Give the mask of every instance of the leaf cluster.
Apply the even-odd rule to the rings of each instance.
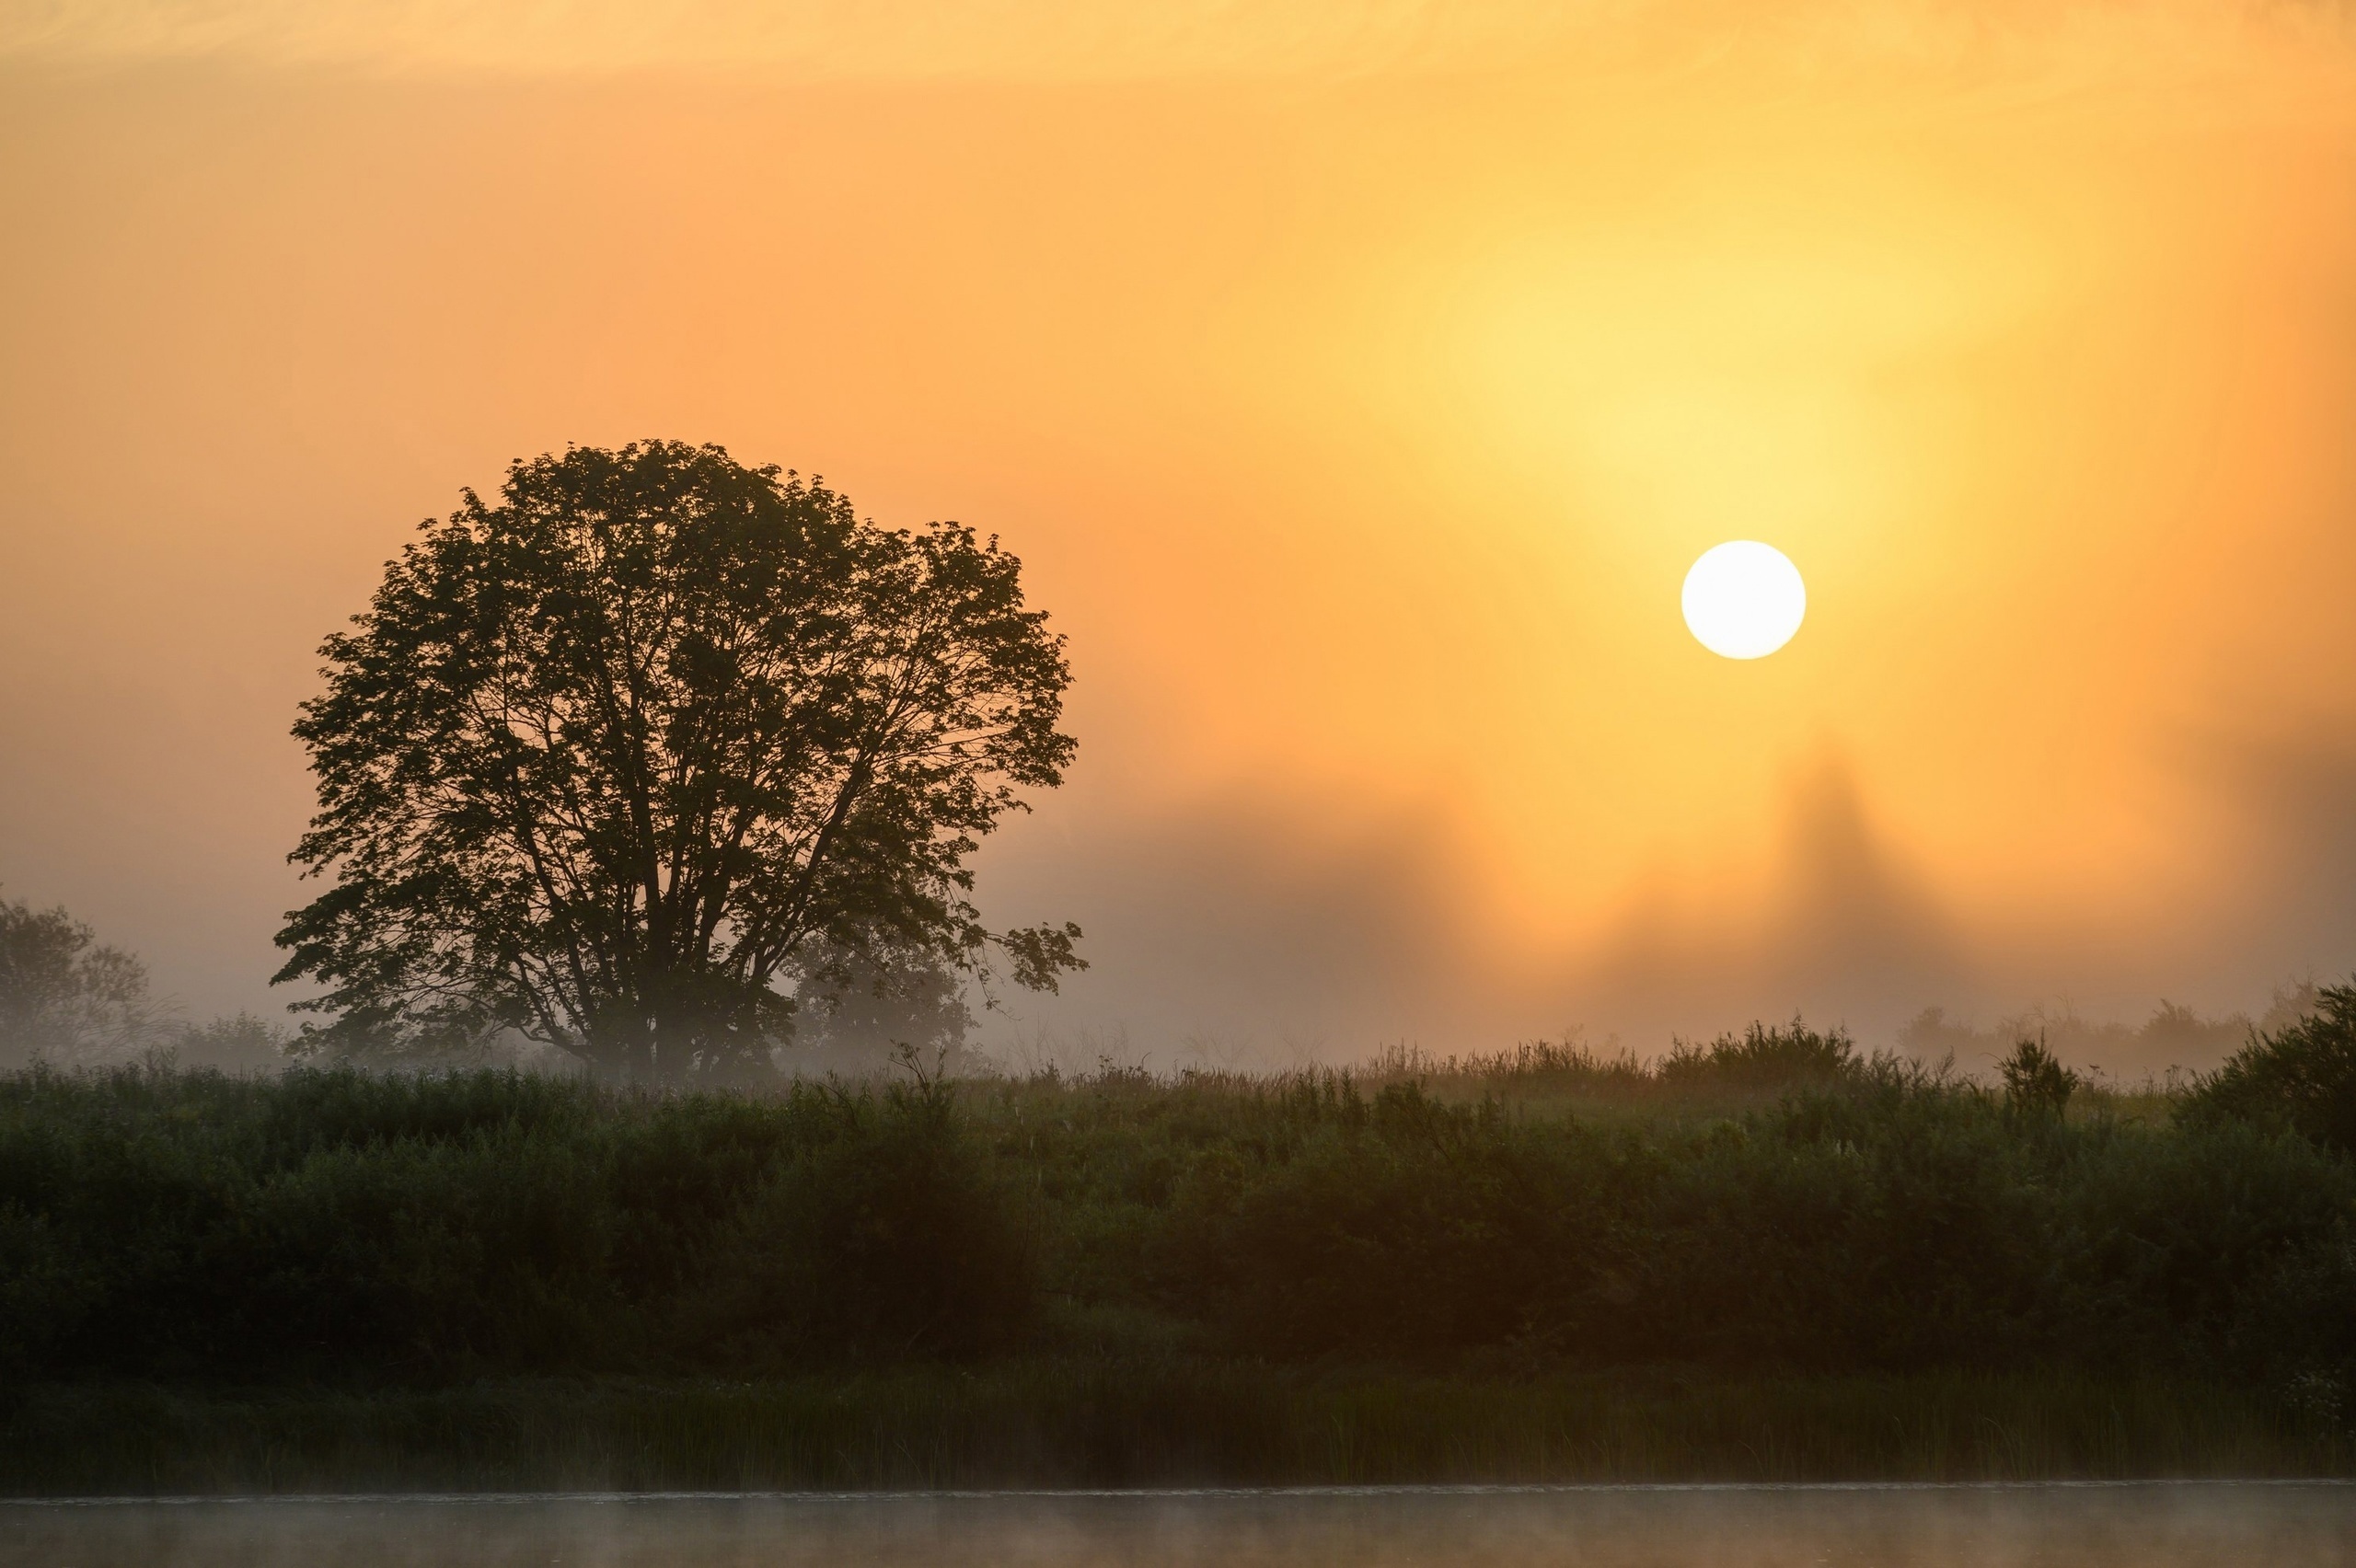
[[[2238,1121],[2267,1127],[2293,1129],[2320,1145],[2356,1155],[2356,984],[2320,987],[2311,1010],[2269,1033],[2253,1031],[2249,1042],[2214,1072],[2195,1078],[2178,1111],[2178,1118],[2195,1126]]]

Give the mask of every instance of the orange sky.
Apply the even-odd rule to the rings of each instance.
[[[1800,1007],[1876,1035],[1929,1002],[1983,1017],[2040,1000],[2138,1017],[2163,995],[2212,1009],[2257,1004],[2277,978],[2356,965],[2356,34],[2328,8],[2213,5],[1655,4],[574,5],[122,0],[0,17],[0,886],[73,907],[145,955],[192,1011],[260,1004],[308,786],[287,729],[323,634],[357,607],[410,527],[519,454],[665,434],[823,474],[884,522],[953,515],[1005,536],[1072,643],[1081,762],[1069,787],[990,847],[983,892],[997,918],[1077,917],[1097,967],[1059,1003],[1019,1003],[1022,1032],[1154,1058],[1497,1043],[1576,1021],[1644,1045]],[[1727,537],[1774,542],[1807,576],[1810,619],[1788,649],[1751,665],[1707,654],[1677,617],[1684,567]]]

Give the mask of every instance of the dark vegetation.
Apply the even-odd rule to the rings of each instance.
[[[852,1359],[965,1356],[1011,1344],[1036,1300],[1034,1239],[940,1083],[860,1094],[805,1086],[768,1102],[713,1094],[658,1100],[514,1074],[371,1075],[345,1067],[263,1079],[131,1069],[82,1078],[37,1069],[0,1088],[1,1354],[15,1377],[109,1374],[178,1379],[421,1381],[521,1371],[753,1369]]]
[[[529,1385],[528,1409],[571,1408],[545,1379],[605,1379],[624,1389],[756,1381],[800,1411],[817,1389],[934,1388],[943,1412],[1007,1400],[1027,1376],[1107,1421],[1146,1421],[1102,1460],[1251,1480],[1321,1400],[1438,1402],[1476,1388],[1523,1412],[1609,1406],[1613,1387],[1694,1402],[1818,1384],[1924,1389],[2108,1389],[2101,1399],[2226,1401],[2233,1431],[2270,1435],[2274,1465],[2336,1465],[2356,1359],[2356,1174],[2346,1119],[2356,992],[2327,991],[2325,1010],[2177,1094],[2167,1117],[2142,1118],[2025,1043],[1992,1090],[1792,1024],[1681,1050],[1654,1067],[1553,1046],[1449,1063],[1400,1055],[1357,1073],[1098,1075],[792,1086],[772,1095],[656,1092],[500,1072],[395,1075],[302,1067],[271,1081],[151,1067],[0,1078],[0,1343],[17,1435],[70,1428],[127,1385],[178,1389],[183,1423],[209,1398],[278,1414],[433,1409]],[[1126,1390],[1229,1389],[1218,1414],[1107,1412],[1089,1378]],[[1026,1427],[1071,1476],[1085,1447]],[[787,1419],[749,1394],[727,1396],[753,1424]],[[1850,1468],[1879,1472],[1866,1421]]]
[[[368,610],[321,646],[326,686],[294,728],[309,753],[319,808],[292,858],[325,887],[278,935],[289,956],[276,979],[317,986],[294,1008],[323,1016],[303,1042],[321,1054],[436,1052],[514,1035],[630,1082],[758,1076],[794,1025],[796,992],[838,995],[897,969],[1051,987],[1078,960],[1073,925],[991,932],[972,903],[968,858],[1004,815],[1060,781],[1076,743],[1057,728],[1069,669],[1044,612],[1025,606],[1017,559],[954,523],[887,530],[814,478],[736,463],[720,447],[653,441],[515,461],[495,505],[473,494],[391,562]]]
[[[2269,1034],[2255,1037],[2213,1074],[2202,1078],[2186,1107],[2189,1121],[2211,1127],[2238,1122],[2296,1133],[2343,1154],[2356,1154],[2356,986],[2321,988],[2313,1011]]]

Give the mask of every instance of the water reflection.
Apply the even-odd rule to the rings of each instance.
[[[1437,1562],[1505,1568],[1572,1563],[1604,1568],[1994,1565],[2170,1568],[2246,1562],[2278,1568],[2356,1562],[2356,1487],[2327,1483],[2159,1483],[2126,1485],[2002,1487],[1460,1489],[1245,1493],[383,1498],[0,1505],[0,1560],[67,1568],[399,1568],[463,1564],[578,1568],[750,1568],[776,1564],[980,1564],[1051,1568],[1160,1565],[1333,1564],[1358,1568]]]

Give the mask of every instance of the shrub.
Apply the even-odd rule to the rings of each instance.
[[[2017,1041],[2013,1051],[1998,1064],[2008,1103],[2017,1113],[2060,1117],[2081,1082],[2080,1075],[2063,1066],[2046,1047],[2041,1038],[2034,1041],[2024,1038]]]
[[[0,1374],[433,1379],[523,1371],[739,1368],[870,1355],[953,1355],[1008,1342],[1028,1312],[1036,1277],[1028,1229],[970,1143],[945,1089],[846,1091],[804,1086],[769,1101],[722,1095],[641,1096],[506,1073],[374,1077],[349,1069],[293,1071],[275,1082],[133,1068],[89,1076],[40,1071],[0,1080]]]
[[[804,1147],[775,1170],[715,1239],[714,1251],[728,1260],[715,1297],[687,1314],[699,1337],[708,1333],[723,1361],[787,1362],[833,1358],[963,1357],[1011,1346],[1028,1325],[1038,1291],[1034,1232],[962,1126],[947,1085],[892,1085],[879,1096],[820,1090],[832,1136]]]
[[[967,1084],[793,1085],[768,1095],[623,1091],[506,1072],[404,1076],[299,1068],[271,1081],[150,1068],[0,1077],[0,1377],[435,1382],[513,1373],[731,1374],[1082,1346],[1116,1353],[1213,1346],[1271,1363],[1392,1362],[1463,1369],[1686,1363],[1733,1370],[2165,1369],[2356,1394],[2356,1162],[2286,1126],[2189,1113],[2172,1127],[2022,1113],[2047,1075],[2032,1057],[2010,1098],[1794,1029],[1722,1041],[1722,1070],[1812,1073],[1771,1102],[1702,1074],[1701,1091],[1643,1117],[1611,1106],[1597,1123],[1496,1096],[1448,1103],[1463,1081],[1336,1073],[1048,1076]],[[1761,1108],[1704,1120],[1730,1101]]]
[[[2257,1033],[2215,1073],[2197,1078],[2179,1109],[2180,1117],[2198,1124],[2233,1119],[2293,1129],[2316,1142],[2347,1153],[2356,1153],[2356,985],[2319,988],[2314,1011],[2270,1033]]]
[[[1821,1032],[1809,1029],[1796,1017],[1787,1025],[1770,1027],[1753,1021],[1741,1035],[1723,1034],[1705,1047],[1679,1040],[1660,1064],[1657,1074],[1666,1084],[1696,1088],[1705,1084],[1785,1089],[1836,1081],[1860,1067],[1854,1043],[1842,1030]]]
[[[1557,1345],[1580,1326],[1583,1303],[1618,1262],[1631,1205],[1612,1201],[1628,1176],[1606,1141],[1572,1128],[1515,1129],[1493,1112],[1439,1106],[1411,1084],[1386,1087],[1368,1104],[1346,1090],[1335,1115],[1272,1159],[1208,1159],[1189,1173],[1177,1203],[1162,1272],[1171,1301],[1210,1320],[1231,1345],[1253,1353],[1290,1358],[1338,1355],[1423,1360],[1540,1338]]]
[[[1340,1358],[1429,1362],[1507,1355],[1595,1365],[1666,1362],[1842,1371],[2036,1365],[2251,1368],[2253,1288],[2335,1237],[2356,1210],[2356,1170],[2303,1140],[2243,1127],[2176,1131],[2024,1117],[1977,1089],[1881,1061],[1737,1121],[1597,1130],[1572,1121],[1522,1122],[1495,1104],[1448,1108],[1411,1083],[1360,1099],[1346,1080],[1286,1136],[1240,1138],[1201,1149],[1185,1166],[1154,1252],[1158,1300],[1241,1353],[1283,1360]],[[2308,1338],[2329,1334],[2325,1297],[2311,1292],[2264,1310],[2309,1313]]]

